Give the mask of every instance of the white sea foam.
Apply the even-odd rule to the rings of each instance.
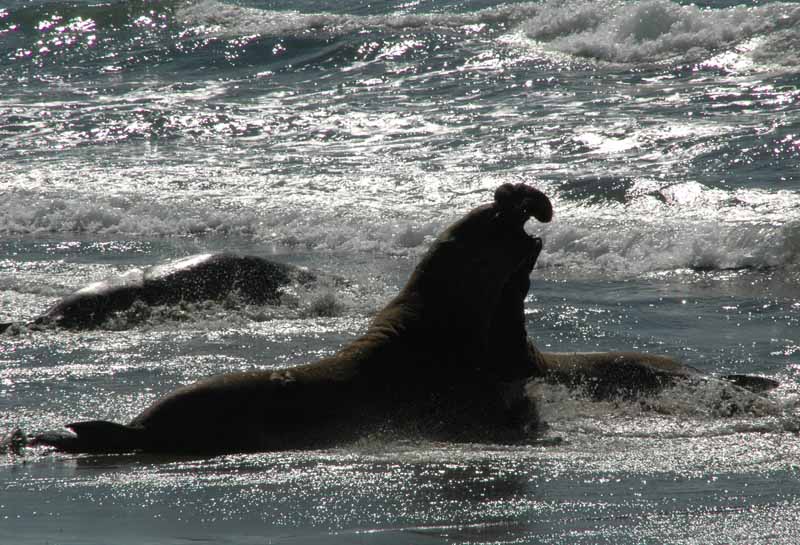
[[[141,327],[154,328],[174,328],[176,322],[189,323],[195,328],[208,330],[253,327],[260,327],[256,324],[284,320],[313,319],[317,318],[332,319],[344,316],[352,317],[356,312],[373,311],[372,307],[357,306],[364,303],[352,297],[353,294],[330,287],[319,286],[309,289],[300,289],[291,294],[284,294],[279,304],[254,304],[234,293],[221,300],[211,300],[195,302],[182,302],[172,305],[149,305],[139,302],[124,310],[111,313],[98,327],[107,330],[124,330]]]
[[[693,5],[683,5],[667,0],[651,0],[631,3],[614,0],[587,3],[574,0],[552,0],[543,5],[541,11],[521,25],[526,36],[544,48],[576,56],[621,63],[656,62],[675,58],[685,61],[703,61],[724,49],[743,54],[749,54],[754,48],[740,47],[746,42],[757,36],[770,36],[776,33],[796,35],[791,29],[800,21],[800,6],[786,3],[774,3],[757,7],[738,6],[721,9],[703,9]],[[773,58],[765,48],[757,54],[761,61],[773,62],[778,57]]]
[[[624,203],[613,201],[596,204],[576,203],[555,198],[556,219],[551,225],[536,226],[546,239],[545,250],[539,260],[541,266],[623,276],[688,268],[706,270],[743,269],[787,269],[795,271],[800,267],[800,224],[795,220],[800,203],[800,197],[789,191],[771,191],[742,189],[733,192],[710,188],[695,182],[662,185],[643,181],[633,185],[627,192]]]
[[[378,200],[371,200],[361,192],[350,191],[335,195],[288,187],[273,191],[265,207],[258,190],[249,198],[233,199],[224,192],[217,194],[190,193],[171,197],[170,202],[155,202],[147,193],[105,196],[99,189],[92,201],[64,190],[51,198],[33,197],[26,191],[10,192],[0,204],[0,234],[13,235],[81,233],[104,236],[184,236],[189,235],[246,236],[273,246],[305,251],[376,252],[387,255],[419,255],[439,231],[469,209],[485,200],[483,191],[458,197],[445,193],[409,202],[402,187],[397,194],[384,190]],[[583,275],[606,274],[621,276],[680,269],[797,269],[800,265],[800,223],[793,221],[800,206],[800,197],[793,192],[744,189],[731,192],[707,187],[695,182],[662,185],[641,180],[629,188],[622,203],[615,200],[592,203],[562,197],[557,187],[542,188],[553,197],[557,216],[551,224],[530,223],[529,229],[545,238],[545,247],[538,266]],[[488,179],[484,181],[493,188],[501,182]],[[359,183],[371,187],[369,179]]]
[[[530,382],[526,389],[528,395],[537,401],[542,419],[552,425],[557,432],[598,433],[605,436],[667,438],[718,436],[752,432],[771,433],[794,432],[799,427],[797,386],[792,383],[773,392],[758,394],[733,386],[724,381],[713,378],[682,383],[658,393],[633,400],[617,399],[602,401],[591,400],[578,389],[536,381]],[[649,420],[648,425],[642,425],[643,418]]]
[[[66,195],[49,198],[34,198],[26,192],[11,193],[0,205],[0,232],[9,235],[80,233],[103,235],[129,235],[162,236],[213,233],[221,234],[250,233],[259,220],[254,214],[236,210],[225,211],[213,207],[193,206],[189,205],[178,212],[173,204],[163,204],[152,200],[133,197],[99,196],[89,202],[83,195]]]
[[[471,33],[485,25],[500,22],[519,31],[531,44],[552,52],[617,63],[647,63],[675,59],[691,62],[698,61],[743,66],[755,60],[762,65],[797,65],[800,59],[792,45],[799,42],[800,6],[784,1],[753,7],[737,6],[719,9],[705,9],[692,5],[684,5],[668,0],[648,0],[644,2],[560,0],[503,5],[472,12],[416,14],[400,13],[370,16],[342,14],[263,10],[232,5],[212,0],[203,0],[183,5],[176,14],[193,32],[227,38],[246,36],[285,36],[317,34],[342,35],[366,29],[377,30],[459,28]],[[723,51],[731,53],[725,57],[717,57]]]
[[[0,205],[0,232],[6,235],[77,234],[154,237],[195,235],[244,236],[269,246],[294,251],[373,253],[412,256],[420,255],[439,231],[472,207],[485,201],[484,193],[465,195],[453,201],[450,195],[407,203],[403,194],[384,193],[379,201],[371,202],[358,193],[342,194],[343,202],[310,191],[302,196],[288,187],[287,192],[274,193],[267,208],[255,197],[232,204],[226,195],[193,197],[160,204],[145,195],[98,195],[90,202],[80,195],[31,199],[27,193],[11,193]],[[623,202],[612,201],[589,203],[563,198],[556,188],[544,189],[553,197],[556,216],[552,224],[529,223],[529,230],[545,238],[545,249],[539,259],[539,267],[568,274],[626,276],[684,269],[714,270],[735,269],[787,269],[795,271],[800,267],[800,223],[792,220],[800,206],[800,197],[790,191],[742,190],[732,192],[709,188],[694,181],[663,186],[644,182],[632,186]],[[341,214],[352,208],[361,212]]]
[[[277,11],[243,7],[212,0],[202,0],[186,4],[177,10],[177,16],[189,27],[196,32],[224,37],[257,35],[268,36],[285,36],[319,34],[340,35],[367,29],[381,30],[402,29],[432,29],[446,27],[453,28],[471,26],[467,31],[473,32],[481,28],[473,26],[494,22],[513,22],[535,13],[538,9],[537,3],[526,3],[482,10],[476,12],[416,14],[401,13],[365,16],[351,14],[315,13],[303,13],[293,10]]]

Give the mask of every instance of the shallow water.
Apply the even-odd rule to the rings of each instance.
[[[409,543],[793,543],[798,524],[800,399],[800,109],[799,6],[789,2],[488,2],[294,2],[290,12],[278,1],[61,3],[13,0],[0,12],[0,322],[26,322],[68,293],[102,277],[196,253],[226,250],[272,258],[349,280],[346,287],[329,281],[291,295],[284,306],[256,306],[237,299],[124,312],[89,332],[13,328],[0,336],[0,429],[47,430],[78,419],[129,419],[166,391],[210,374],[270,365],[289,366],[329,354],[362,331],[372,314],[397,292],[436,233],[507,182],[525,181],[549,193],[556,209],[553,223],[526,226],[545,240],[526,307],[529,333],[543,350],[638,350],[673,355],[712,375],[751,373],[778,379],[782,386],[762,400],[708,386],[677,389],[641,403],[596,403],[549,384],[529,385],[550,427],[539,444],[524,446],[428,443],[373,437],[333,450],[182,459],[141,456],[69,456],[37,450],[0,459],[0,541],[20,543]]]

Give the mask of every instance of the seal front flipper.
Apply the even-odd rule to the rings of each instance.
[[[67,429],[45,432],[34,437],[30,444],[52,446],[59,450],[67,452],[110,453],[115,452],[125,452],[142,449],[145,445],[146,432],[143,428],[124,425],[100,420],[71,423],[66,425]]]

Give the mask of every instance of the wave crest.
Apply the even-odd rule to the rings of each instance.
[[[605,199],[592,192],[585,195],[571,186],[547,189],[558,212],[554,223],[529,225],[529,229],[545,239],[545,249],[538,261],[539,267],[559,275],[626,277],[668,271],[785,270],[791,272],[800,270],[800,222],[788,220],[800,206],[800,198],[788,191],[742,190],[733,192],[710,188],[693,181],[654,188],[643,182],[631,182],[623,188],[616,187]],[[66,194],[48,199],[31,197],[28,192],[12,192],[0,205],[0,233],[10,236],[72,233],[107,236],[196,236],[247,237],[267,246],[290,251],[373,253],[414,258],[424,252],[433,238],[451,221],[479,202],[429,203],[427,210],[398,213],[393,195],[385,194],[381,202],[368,207],[355,195],[346,203],[329,202],[309,194],[298,200],[296,191],[273,195],[267,207],[263,202],[230,203],[225,196],[200,198],[190,197],[164,205],[142,195],[100,195],[90,203],[79,195]],[[360,213],[343,215],[343,209],[361,209]]]
[[[268,36],[289,36],[326,34],[339,36],[367,29],[379,30],[456,28],[469,25],[515,22],[535,14],[538,9],[538,3],[525,3],[512,6],[504,6],[463,13],[394,13],[379,15],[365,15],[324,13],[303,13],[292,10],[266,10],[233,5],[211,0],[201,0],[183,6],[176,11],[176,15],[185,25],[198,32],[224,37],[255,35]]]
[[[693,5],[682,5],[666,0],[652,0],[636,3],[628,3],[611,0],[589,3],[572,0],[551,0],[543,5],[541,11],[522,24],[525,36],[549,49],[574,56],[618,63],[656,62],[676,58],[686,61],[707,60],[712,53],[737,47],[757,36],[764,37],[776,32],[788,33],[800,20],[800,6],[779,3],[753,8],[739,6],[722,9],[703,9]],[[769,54],[764,50],[762,57]]]
[[[771,192],[754,190],[731,192],[710,188],[695,182],[687,182],[645,191],[635,183],[623,196],[614,194],[612,199],[597,202],[594,194],[576,203],[557,198],[555,206],[560,212],[557,223],[541,227],[545,237],[545,249],[538,264],[546,268],[624,277],[643,274],[688,269],[696,271],[767,270],[783,270],[794,271],[800,269],[800,222],[785,220],[792,217],[800,202],[797,196],[788,191]]]

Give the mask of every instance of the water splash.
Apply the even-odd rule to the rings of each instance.
[[[755,37],[772,37],[777,33],[790,34],[796,39],[796,31],[792,30],[800,19],[800,8],[790,3],[776,3],[754,7],[737,6],[719,9],[705,9],[692,5],[683,5],[667,0],[653,0],[632,3],[610,0],[588,3],[569,0],[553,0],[543,4],[542,9],[522,25],[526,36],[546,48],[576,56],[618,63],[650,63],[676,59],[682,62],[695,62],[705,60],[723,50],[733,50]],[[770,48],[763,48],[756,55],[761,63],[786,62],[786,57],[770,56]],[[746,55],[751,47],[739,52]]]

